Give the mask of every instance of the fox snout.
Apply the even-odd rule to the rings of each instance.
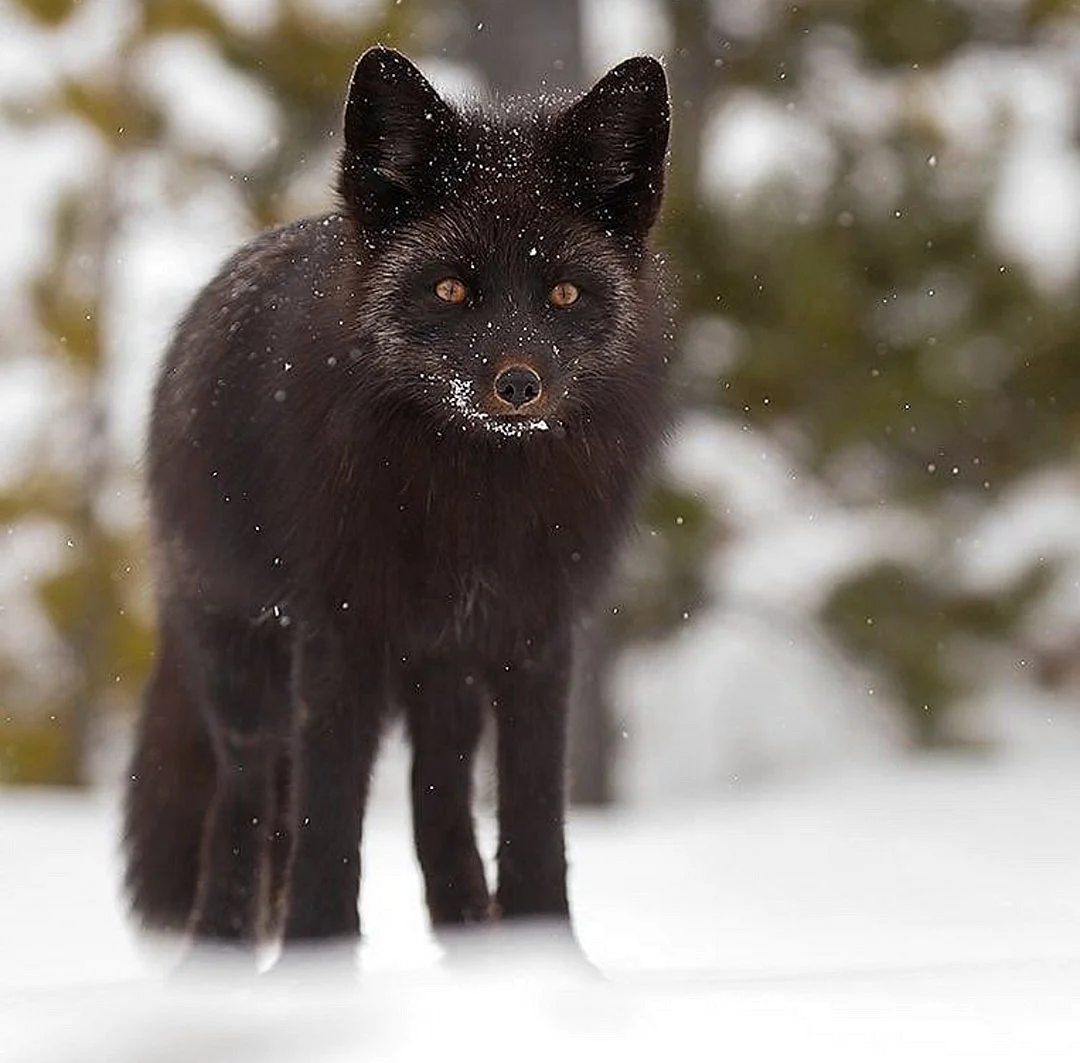
[[[533,368],[527,365],[515,364],[503,369],[494,377],[493,387],[496,404],[509,412],[527,412],[539,402],[543,391],[543,383],[540,374]]]

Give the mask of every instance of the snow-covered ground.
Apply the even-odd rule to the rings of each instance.
[[[931,759],[790,780],[705,803],[575,816],[571,825],[572,887],[581,944],[602,973],[589,976],[513,939],[466,971],[442,966],[426,932],[403,806],[384,792],[369,816],[363,908],[369,938],[357,982],[343,985],[320,978],[190,981],[170,979],[127,932],[116,896],[116,806],[112,797],[0,793],[0,1060],[26,1063],[143,1063],[451,1059],[676,1058],[880,1060],[1080,1058],[1080,767],[1074,754],[1039,753],[998,760]]]

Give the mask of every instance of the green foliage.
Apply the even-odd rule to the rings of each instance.
[[[714,24],[724,7],[705,0],[668,0],[675,41],[669,59],[676,105],[671,180],[662,238],[678,281],[683,324],[718,318],[738,337],[737,354],[718,374],[696,376],[688,400],[699,409],[792,441],[799,461],[838,505],[902,505],[925,520],[945,543],[957,507],[984,513],[1010,488],[1043,467],[1075,461],[1080,440],[1080,303],[1069,294],[1043,290],[995,251],[986,234],[986,209],[1004,158],[1000,143],[958,144],[928,102],[927,81],[971,48],[1044,48],[1057,29],[1080,19],[1076,0],[1035,0],[992,12],[959,0],[809,0],[801,5],[761,1],[759,30],[727,41]],[[66,665],[53,684],[35,683],[33,661],[0,658],[0,780],[75,782],[81,778],[88,730],[97,711],[134,702],[150,658],[143,547],[136,528],[112,526],[98,512],[105,493],[133,474],[108,453],[103,398],[123,183],[140,153],[166,152],[178,184],[238,180],[253,229],[282,221],[283,191],[335,141],[344,85],[357,54],[376,39],[413,49],[411,29],[438,24],[436,4],[389,0],[351,16],[297,0],[268,0],[255,28],[234,22],[211,0],[156,0],[135,6],[113,62],[62,80],[31,107],[0,100],[0,116],[27,126],[73,119],[97,138],[102,157],[56,202],[43,264],[24,292],[34,331],[18,337],[4,331],[2,357],[30,351],[63,367],[74,396],[61,428],[77,427],[77,460],[65,466],[44,453],[22,479],[0,491],[0,528],[40,522],[74,544],[28,592],[62,646]],[[1044,565],[998,594],[976,594],[942,575],[943,559],[929,555],[921,563],[872,565],[848,578],[828,597],[820,619],[847,651],[872,665],[905,712],[913,743],[936,744],[952,736],[949,712],[979,685],[967,648],[1014,645],[1057,576]],[[176,35],[197,36],[272,98],[281,120],[274,144],[251,173],[237,173],[230,158],[196,155],[171,142],[160,104],[144,93],[134,71],[151,46]],[[723,515],[669,483],[650,495],[615,627],[622,638],[653,638],[684,623],[706,600],[704,570],[727,536]],[[743,198],[713,201],[701,196],[699,174],[706,122],[735,90],[748,91],[823,128],[831,154],[820,195],[810,203],[788,171]],[[875,78],[896,78],[899,113],[875,129],[856,129],[808,102],[812,50],[824,41],[843,48]],[[10,0],[47,33],[67,33],[82,5],[71,0]],[[872,487],[848,485],[839,471],[852,454],[868,454],[875,470]],[[881,163],[882,178],[866,178],[871,157]],[[1005,107],[995,126],[1006,137],[1010,115]]]
[[[236,71],[252,79],[274,100],[282,116],[276,148],[254,172],[245,175],[245,194],[254,229],[283,222],[280,206],[282,190],[303,165],[310,163],[310,156],[337,131],[340,109],[353,64],[361,51],[376,40],[391,44],[403,38],[414,19],[417,0],[387,1],[373,13],[365,7],[363,19],[350,20],[322,13],[319,7],[296,0],[278,0],[262,28],[248,31],[236,29],[223,19],[214,5],[194,0],[168,0],[146,6],[144,33],[149,37],[173,33],[196,33],[210,40],[225,62]]]
[[[945,0],[815,0],[801,5],[772,5],[758,35],[727,42],[716,32],[704,33],[687,13],[692,7],[715,17],[722,8],[688,3],[679,13],[673,65],[684,121],[724,101],[734,87],[760,94],[823,131],[831,155],[818,196],[803,194],[794,176],[780,176],[737,199],[709,201],[698,190],[696,159],[673,156],[672,195],[667,203],[664,239],[679,278],[684,319],[719,316],[738,335],[739,358],[711,383],[698,381],[691,399],[697,406],[796,442],[797,458],[838,505],[901,505],[920,515],[944,542],[958,502],[969,512],[986,512],[1011,487],[1043,467],[1076,461],[1080,436],[1080,377],[1074,365],[1080,345],[1080,305],[1072,294],[1041,289],[1030,275],[1006,262],[987,237],[987,203],[1000,174],[1010,115],[1004,110],[990,142],[955,143],[940,115],[929,106],[931,80],[965,50],[1045,47],[1032,29],[1052,20],[1080,20],[1076,3],[1029,2],[1013,13],[975,19],[973,5]],[[853,653],[873,663],[905,711],[915,742],[933,744],[949,733],[949,712],[982,678],[951,648],[988,639],[1015,643],[1053,581],[1049,569],[1014,589],[979,598],[939,575],[939,558],[927,556],[923,565],[873,567],[838,586],[821,615],[828,628]],[[824,41],[844,49],[870,77],[893,80],[900,109],[874,126],[855,127],[810,101],[807,57]],[[873,485],[849,486],[838,471],[852,454],[872,455]],[[696,48],[713,48],[715,62],[682,59]],[[871,157],[882,167],[880,180],[866,179]],[[671,564],[676,598],[686,577]]]
[[[74,729],[54,714],[41,712],[28,719],[9,717],[0,721],[0,784],[34,785],[51,784],[78,777],[81,771],[80,756],[73,746]]]
[[[956,738],[950,733],[948,709],[959,699],[974,692],[976,686],[964,642],[1003,643],[1050,584],[1053,573],[1049,566],[1036,566],[1003,594],[978,594],[959,590],[931,572],[894,563],[876,565],[839,586],[825,605],[822,617],[851,654],[887,676],[904,710],[912,744],[924,747],[948,744]]]
[[[102,149],[99,160],[56,198],[45,258],[24,292],[36,329],[32,336],[2,338],[59,364],[70,381],[72,399],[57,429],[70,434],[67,462],[53,461],[46,450],[17,482],[0,491],[0,526],[53,528],[67,544],[59,563],[27,587],[28,601],[46,620],[62,652],[58,674],[41,679],[36,661],[0,655],[0,781],[71,784],[84,782],[87,749],[96,718],[103,710],[130,707],[139,696],[152,656],[152,635],[145,609],[147,573],[140,530],[106,523],[98,510],[105,494],[137,471],[120,466],[110,453],[103,392],[111,351],[107,323],[116,296],[113,267],[120,237],[124,187],[141,152],[165,151],[179,180],[234,179],[229,158],[208,158],[170,143],[158,102],[143,91],[134,70],[148,48],[174,34],[195,34],[210,42],[226,63],[261,86],[273,98],[283,119],[277,142],[256,173],[241,175],[253,224],[260,227],[281,221],[281,192],[336,128],[345,83],[356,56],[377,37],[389,41],[406,31],[415,3],[386,3],[374,13],[332,15],[299,0],[273,2],[256,30],[232,24],[215,4],[194,0],[158,0],[133,6],[112,63],[63,79],[32,107],[12,107],[0,98],[0,116],[30,126],[75,120],[94,135]],[[20,0],[18,6],[48,32],[64,34],[81,5],[55,0]]]
[[[104,352],[99,327],[99,294],[95,289],[95,279],[77,265],[86,253],[87,196],[83,193],[72,192],[61,197],[55,210],[50,254],[30,286],[30,301],[43,336],[49,338],[53,355],[59,355],[71,366],[92,378],[100,370]]]
[[[1028,24],[1035,27],[1056,22],[1075,19],[1080,13],[1080,2],[1076,0],[1031,0],[1026,9],[1025,13]]]
[[[640,516],[641,531],[632,551],[629,577],[619,610],[615,615],[614,629],[621,639],[657,638],[685,622],[706,599],[702,576],[706,562],[720,545],[723,532],[715,516],[699,497],[662,483],[648,494]]]
[[[36,20],[48,26],[57,26],[66,21],[79,7],[79,0],[17,0],[18,6],[24,10]]]
[[[857,3],[852,23],[870,60],[883,66],[929,65],[941,62],[970,39],[971,21],[967,8],[947,0],[889,0],[889,2]]]

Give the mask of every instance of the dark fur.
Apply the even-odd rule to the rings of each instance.
[[[404,57],[374,48],[357,65],[346,111],[340,212],[268,232],[242,249],[200,295],[178,329],[155,393],[149,448],[149,484],[161,647],[139,727],[126,809],[127,884],[134,910],[146,925],[189,929],[196,937],[247,940],[281,929],[287,941],[356,935],[361,824],[372,760],[390,705],[403,710],[413,746],[414,833],[435,925],[524,916],[568,917],[563,833],[565,716],[573,627],[597,593],[627,526],[642,473],[666,423],[666,322],[646,238],[661,198],[669,110],[663,73],[652,59],[629,60],[568,108],[524,115],[471,115],[449,108]],[[473,836],[470,766],[485,708],[496,718],[499,816],[498,889],[492,904]],[[491,393],[495,372],[510,363],[534,366],[544,382],[541,401],[528,417],[500,407]],[[472,295],[465,305],[443,303],[432,290],[447,275],[465,280]],[[553,308],[546,293],[567,279],[583,293],[574,307]]]

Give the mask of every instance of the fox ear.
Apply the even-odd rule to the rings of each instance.
[[[566,187],[573,203],[607,228],[636,242],[644,240],[657,215],[663,193],[665,161],[669,130],[670,112],[666,78],[661,64],[654,58],[642,56],[624,61],[609,72],[587,94],[573,104],[556,120],[554,151],[556,165],[565,176]]]
[[[433,178],[434,166],[455,120],[453,112],[414,65],[394,49],[373,46],[357,62],[349,90],[344,117],[344,150],[340,164],[339,189],[348,206],[357,212],[364,224],[382,228],[408,217],[411,207]]]

